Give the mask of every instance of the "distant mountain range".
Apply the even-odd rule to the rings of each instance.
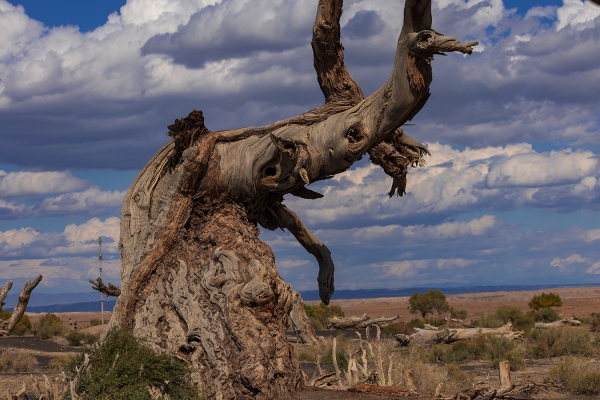
[[[511,285],[493,286],[489,285],[446,287],[440,285],[427,287],[423,286],[418,287],[391,289],[374,289],[336,290],[333,298],[334,300],[345,299],[379,298],[410,296],[415,292],[422,293],[430,289],[440,289],[447,295],[507,291],[526,291],[556,288],[579,287],[589,287],[600,286],[600,283],[587,283],[589,284],[535,285]],[[26,311],[35,313],[50,312],[100,312],[99,292],[51,294],[37,294],[33,292]],[[300,291],[304,301],[312,301],[319,300],[318,289],[309,291]],[[7,296],[5,309],[11,312],[18,300],[18,294]],[[104,311],[112,311],[116,301],[112,296],[104,299]]]

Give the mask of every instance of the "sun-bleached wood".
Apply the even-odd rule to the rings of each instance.
[[[362,316],[348,317],[341,317],[333,316],[328,318],[327,323],[327,329],[340,329],[344,330],[353,329],[362,329],[373,326],[380,327],[384,327],[396,321],[401,318],[400,315],[393,317],[388,317],[372,318],[367,314],[363,314]]]
[[[422,345],[432,345],[438,343],[453,343],[453,342],[470,340],[479,335],[490,335],[503,337],[510,340],[523,339],[524,331],[513,331],[511,321],[501,327],[497,328],[449,328],[441,329],[430,326],[425,329],[414,328],[415,332],[411,335],[399,334],[395,335],[395,339],[402,345],[405,346],[412,342],[418,343]]]
[[[110,325],[132,328],[137,335],[146,337],[149,345],[185,360],[192,368],[192,378],[207,399],[269,399],[289,397],[304,381],[285,334],[289,314],[294,304],[293,289],[279,277],[272,250],[258,239],[260,225],[267,229],[287,228],[305,249],[316,258],[319,268],[317,280],[321,300],[327,305],[334,291],[334,264],[330,251],[282,201],[285,193],[313,200],[323,196],[305,187],[310,183],[326,179],[345,170],[366,154],[393,179],[389,196],[405,194],[407,167],[422,165],[427,149],[403,133],[402,125],[416,115],[428,99],[432,76],[430,63],[434,54],[456,51],[469,54],[476,42],[464,44],[431,29],[431,0],[406,0],[404,7],[404,20],[390,77],[380,89],[366,98],[345,67],[340,36],[341,0],[320,0],[313,28],[312,46],[318,82],[325,98],[324,105],[300,115],[265,126],[212,132],[205,126],[202,112],[194,111],[168,127],[171,139],[143,168],[126,194],[121,215],[120,245],[122,285]]]
[[[14,308],[10,318],[4,321],[0,321],[0,336],[7,336],[16,326],[22,317],[26,309],[32,292],[41,281],[43,277],[42,275],[38,275],[32,283],[29,279],[25,284],[23,289],[19,295],[17,304]],[[12,281],[9,281],[0,292],[0,305],[5,304],[3,301],[12,286]],[[0,306],[0,311],[3,308]]]

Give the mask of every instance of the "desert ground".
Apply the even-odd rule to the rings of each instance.
[[[530,291],[506,292],[494,292],[452,295],[448,296],[448,302],[453,308],[466,310],[468,314],[468,319],[474,319],[496,310],[500,305],[517,306],[525,312],[529,310],[528,301],[535,295],[551,292],[559,294],[563,301],[563,306],[557,310],[562,317],[575,316],[586,316],[594,312],[600,312],[600,287],[580,287],[578,288],[561,288]],[[408,312],[408,297],[394,297],[392,298],[356,299],[344,300],[332,300],[330,304],[341,306],[347,316],[358,316],[366,313],[374,317],[391,317],[399,314],[405,322],[416,317]],[[310,304],[318,304],[318,302],[306,302]]]
[[[553,292],[559,294],[563,301],[563,306],[557,310],[562,317],[585,317],[594,312],[600,312],[600,287],[587,288],[563,288],[534,291],[485,293],[453,295],[447,297],[451,306],[468,312],[467,321],[495,311],[499,305],[517,306],[524,311],[530,310],[527,303],[534,295],[543,292]],[[19,373],[0,373],[0,392],[3,396],[7,389],[13,393],[20,389],[23,381],[31,376],[43,379],[42,374],[46,374],[51,379],[57,376],[56,371],[52,369],[52,360],[78,353],[82,348],[69,346],[65,339],[61,337],[45,340],[32,337],[25,338],[15,337],[0,337],[0,353],[8,348],[19,348],[34,356],[38,362],[30,371]],[[367,313],[373,317],[401,315],[403,321],[407,321],[416,317],[408,312],[408,297],[392,298],[333,300],[331,304],[341,306],[347,316],[355,316]],[[385,393],[357,393],[333,391],[327,389],[307,388],[297,393],[294,399],[299,400],[334,399],[377,399],[434,398],[429,396]],[[493,387],[499,386],[498,371],[491,369],[486,361],[471,361],[460,364],[460,369],[473,377],[475,382],[484,382]],[[528,360],[525,368],[514,372],[514,380],[522,380],[537,376],[539,381],[547,377],[549,369],[561,361],[561,357],[536,360]],[[100,319],[100,313],[78,312],[76,313],[56,313],[66,326],[72,329],[76,322],[78,331],[89,326],[92,319]],[[534,398],[541,399],[588,399],[597,397],[571,394],[565,391],[538,393]],[[314,374],[316,368],[314,363],[302,362],[303,368],[309,376]],[[336,335],[339,339],[344,335],[340,330],[335,332],[317,332],[330,338]],[[27,313],[34,324],[44,314],[36,313]],[[600,370],[600,360],[592,357],[589,362]],[[89,328],[96,333],[102,330],[102,325]],[[111,312],[104,312],[105,321],[110,320]],[[328,365],[324,363],[323,368],[328,369]]]

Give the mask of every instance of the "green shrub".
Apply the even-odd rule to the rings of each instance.
[[[21,349],[9,348],[0,353],[0,372],[10,373],[21,372],[34,372],[38,365],[37,359],[32,355]]]
[[[554,357],[566,355],[594,355],[596,351],[590,341],[590,335],[586,328],[581,328],[561,327],[559,328],[536,329],[532,332],[531,337],[536,343],[528,350],[529,355],[534,358],[541,358]]]
[[[24,314],[11,332],[11,335],[21,336],[32,332],[32,324],[30,319],[28,315]],[[4,321],[9,319],[12,315],[12,313],[3,309],[0,313],[0,321]]]
[[[72,330],[65,336],[70,346],[78,346],[82,344],[93,344],[98,340],[100,336],[99,334],[95,335],[87,334],[80,331]]]
[[[425,321],[425,323],[429,324],[436,327],[439,327],[445,324],[447,322],[442,318],[426,318]]]
[[[561,297],[557,294],[553,293],[543,293],[540,295],[535,295],[528,304],[530,308],[537,311],[543,308],[558,307],[562,307],[562,301]]]
[[[450,307],[449,310],[450,314],[450,318],[465,320],[467,317],[467,311],[465,310],[458,310],[453,307]]]
[[[477,335],[473,340],[454,342],[449,349],[441,349],[432,347],[432,351],[437,357],[443,361],[453,363],[459,363],[470,360],[489,360],[491,368],[498,368],[498,363],[507,359],[510,363],[511,369],[520,369],[524,367],[525,363],[515,342],[506,338],[488,335]]]
[[[592,313],[586,320],[586,322],[591,325],[590,326],[591,330],[596,332],[600,332],[600,313]]]
[[[427,290],[423,295],[416,292],[409,298],[409,309],[410,313],[415,314],[420,313],[423,318],[425,318],[427,314],[433,314],[434,312],[441,313],[446,312],[450,309],[445,294],[439,290]]]
[[[475,320],[471,320],[471,326],[481,328],[498,328],[504,325],[504,323],[496,313],[492,313],[483,316]]]
[[[444,356],[443,361],[458,363],[469,360],[484,359],[485,357],[487,345],[487,338],[483,335],[478,335],[470,341],[461,341],[453,343],[449,351]]]
[[[417,318],[410,320],[409,325],[414,328],[419,328],[423,329],[424,328],[425,320],[426,319]]]
[[[93,326],[97,326],[102,324],[102,323],[101,319],[95,318],[91,318],[90,321],[90,325]]]
[[[79,346],[84,339],[85,339],[85,335],[79,331],[71,330],[65,337],[69,344],[69,345],[74,346]]]
[[[393,337],[398,334],[402,334],[409,335],[414,333],[414,329],[410,324],[403,321],[399,321],[401,322],[396,322],[388,325],[382,328],[382,335],[389,337]]]
[[[340,306],[330,305],[326,305],[322,303],[315,306],[305,304],[304,307],[307,315],[312,323],[315,330],[322,330],[326,329],[327,325],[327,318],[334,316],[341,317],[346,316]]]
[[[486,357],[490,362],[490,367],[494,368],[498,368],[500,362],[508,359],[511,370],[517,370],[521,369],[525,366],[525,362],[520,352],[517,348],[515,342],[504,337],[490,336],[486,352]]]
[[[523,313],[523,311],[517,307],[509,306],[501,306],[493,313],[472,321],[472,326],[483,328],[497,328],[506,324],[509,320],[512,321],[514,331],[515,330],[524,330],[526,333],[533,328],[535,321],[533,315]]]
[[[556,321],[561,319],[560,315],[554,310],[550,308],[543,308],[539,311],[540,312],[535,314],[535,320],[547,323]]]
[[[71,354],[61,354],[51,359],[48,364],[49,369],[54,372],[59,373],[67,367],[70,363],[74,362],[76,356]]]
[[[578,394],[589,395],[600,395],[600,372],[585,360],[573,357],[568,357],[565,361],[552,368],[549,373],[551,379],[556,382],[565,385],[567,389]]]
[[[92,367],[81,377],[79,393],[85,392],[90,399],[135,400],[151,400],[147,387],[153,387],[159,389],[162,395],[167,395],[174,399],[199,399],[196,390],[192,388],[188,375],[188,370],[184,362],[174,357],[164,354],[159,354],[144,345],[143,341],[133,336],[132,331],[125,329],[113,329],[107,333],[106,337],[102,344],[87,350]],[[73,362],[68,365],[67,369],[71,377],[75,372],[75,367],[81,364],[84,357],[82,352]]]
[[[65,331],[65,327],[61,320],[57,316],[50,313],[42,316],[36,325],[36,336],[37,336],[43,339],[47,339],[55,336],[60,335]]]

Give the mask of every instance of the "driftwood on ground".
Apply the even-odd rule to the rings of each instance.
[[[549,323],[540,322],[536,322],[534,326],[536,330],[537,329],[542,329],[555,328],[565,326],[580,326],[581,322],[577,320],[572,317],[568,317],[561,320],[556,321]]]
[[[44,276],[38,275],[32,283],[29,279],[25,285],[19,296],[17,305],[14,308],[11,317],[5,321],[0,321],[0,336],[6,336],[13,330],[22,317],[25,311],[29,301],[31,293],[40,282]],[[9,281],[0,292],[0,312],[4,304],[4,300],[12,286],[12,281]]]
[[[438,343],[450,343],[458,341],[463,341],[472,339],[478,335],[491,335],[504,337],[513,340],[523,338],[523,331],[513,331],[510,320],[507,324],[499,328],[446,328],[442,329],[429,326],[428,329],[423,329],[415,328],[415,333],[410,335],[400,334],[394,336],[401,346],[407,346],[409,343],[414,342],[424,345],[432,345]]]
[[[383,327],[388,325],[401,318],[400,315],[393,317],[385,318],[387,317],[371,318],[370,315],[364,314],[362,316],[348,317],[336,317],[338,316],[329,317],[327,321],[327,329],[338,329],[343,330],[362,329],[374,326]]]

